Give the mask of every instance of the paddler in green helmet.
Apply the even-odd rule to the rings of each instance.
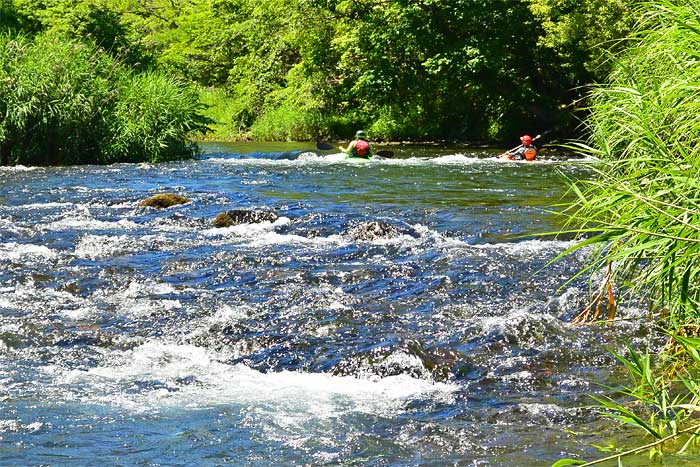
[[[363,158],[367,159],[371,158],[371,149],[369,144],[367,141],[365,132],[362,130],[358,130],[355,135],[355,139],[349,143],[346,149],[340,146],[340,150],[345,153],[349,157]]]

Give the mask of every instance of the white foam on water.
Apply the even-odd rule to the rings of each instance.
[[[318,161],[331,160],[331,158],[336,156],[336,154],[326,155],[325,156],[314,152],[302,152],[297,158],[298,161],[308,162],[311,161]],[[339,154],[337,156],[343,155],[345,154]]]
[[[0,260],[4,260],[17,261],[31,259],[31,260],[44,259],[50,260],[58,258],[58,253],[51,249],[42,245],[12,243],[0,243]]]
[[[9,231],[15,234],[23,236],[30,237],[34,234],[33,230],[28,228],[17,226],[11,219],[5,218],[0,218],[0,229]]]
[[[575,376],[571,376],[558,382],[558,385],[562,387],[580,390],[586,389],[590,387],[591,382]]]
[[[480,328],[482,336],[494,336],[508,340],[516,339],[520,346],[529,346],[542,347],[548,339],[565,334],[564,328],[570,325],[550,314],[538,311],[534,312],[528,308],[517,308],[498,316],[474,317],[475,321]]]
[[[256,223],[247,223],[239,224],[227,227],[213,228],[203,231],[203,234],[207,236],[228,236],[251,237],[257,237],[264,234],[272,232],[277,228],[291,224],[290,218],[280,217],[273,222],[267,221]]]
[[[87,259],[98,259],[128,254],[141,251],[161,251],[177,243],[175,241],[161,235],[131,236],[127,235],[120,235],[116,236],[104,235],[88,234],[81,237],[76,244],[74,251],[74,255],[80,258]]]
[[[180,300],[169,298],[160,298],[159,295],[179,295],[179,291],[170,284],[159,282],[132,280],[127,287],[120,290],[98,290],[89,300],[107,303],[116,306],[115,314],[137,318],[148,317],[154,314],[166,313],[184,309]]]
[[[5,322],[1,324],[0,325],[0,332],[5,333],[17,333],[21,331],[21,325],[19,322],[15,322],[7,323],[9,322]]]
[[[94,218],[87,207],[83,205],[77,205],[75,210],[65,213],[63,218],[57,221],[48,224],[45,228],[52,231],[71,230],[110,230],[114,229],[119,230],[131,230],[139,227],[134,222],[126,219],[122,219],[118,221],[102,221]]]
[[[527,259],[533,256],[544,252],[553,251],[561,252],[575,245],[576,241],[550,240],[545,240],[536,239],[532,240],[527,240],[519,242],[491,243],[471,245],[470,246],[477,249],[492,250],[500,250],[508,252],[509,254]]]
[[[135,300],[131,301],[127,301],[120,304],[120,311],[129,316],[134,317],[149,317],[158,312],[169,312],[182,309],[182,303],[178,300]]]
[[[0,172],[23,172],[34,171],[39,169],[39,167],[32,166],[16,165],[14,166],[4,166],[0,167]]]
[[[271,181],[267,180],[241,180],[241,184],[243,185],[254,186],[260,186],[271,185],[272,183]]]
[[[116,294],[121,297],[132,298],[136,298],[148,295],[155,295],[176,294],[179,292],[173,286],[167,283],[147,281],[143,282],[135,280],[129,283],[129,286],[121,294]]]
[[[125,235],[118,236],[85,235],[76,243],[74,254],[79,258],[95,260],[94,259],[109,257],[118,255],[127,251],[130,241],[130,237]]]
[[[522,403],[517,405],[519,411],[525,412],[530,418],[540,420],[540,424],[543,419],[547,425],[561,425],[561,420],[575,413],[578,409],[574,408],[568,408],[559,406],[555,404],[539,403]]]
[[[547,166],[558,165],[572,165],[597,161],[597,159],[588,157],[567,159],[557,159],[541,158],[534,161],[525,161],[501,159],[496,155],[492,157],[483,157],[483,153],[458,153],[432,157],[386,158],[374,155],[369,162],[346,159],[346,153],[319,154],[315,152],[309,151],[301,153],[296,159],[250,158],[219,158],[215,157],[206,159],[207,162],[220,164],[250,166],[289,166],[309,164],[318,165],[333,163],[371,165],[379,164],[401,166],[450,166],[462,166],[480,164],[493,166],[498,165],[506,166],[520,164]]]
[[[461,246],[459,247],[469,246],[469,244],[461,240],[449,237],[441,233],[421,224],[415,224],[412,226],[420,236],[420,239],[433,241],[437,246],[452,247]]]
[[[90,299],[74,295],[67,291],[63,291],[52,288],[37,287],[33,280],[18,284],[13,287],[0,289],[0,307],[17,309],[36,317],[51,314],[59,314],[69,320],[82,320],[99,315],[100,311]]]
[[[266,221],[258,223],[242,224],[221,228],[214,228],[203,231],[202,234],[209,237],[221,237],[233,239],[241,239],[246,241],[246,245],[253,247],[262,247],[276,245],[299,245],[322,246],[343,246],[349,242],[340,235],[331,235],[326,237],[320,236],[311,238],[294,234],[281,234],[275,231],[276,228],[288,225],[291,221],[287,217],[282,217],[273,222]]]
[[[23,424],[20,420],[10,419],[0,419],[0,433],[10,433],[31,432],[35,432],[40,430],[44,427],[44,423],[40,422],[35,422],[27,424]]]
[[[518,382],[525,382],[532,379],[533,375],[530,371],[522,370],[502,376],[501,379],[505,381]]]
[[[79,321],[83,320],[99,315],[100,311],[96,307],[92,306],[86,306],[73,309],[64,309],[60,312],[66,319],[75,321]]]
[[[30,210],[41,209],[45,209],[64,208],[76,206],[74,203],[68,202],[45,202],[43,203],[32,203],[20,205],[13,208],[18,209],[25,209]]]
[[[252,307],[246,305],[233,307],[229,305],[222,305],[216,312],[216,313],[208,318],[208,322],[211,324],[224,324],[246,320],[251,317],[254,311]]]
[[[150,341],[130,351],[114,351],[111,356],[112,363],[85,371],[70,370],[64,373],[59,382],[68,389],[80,387],[88,391],[76,395],[79,399],[109,405],[115,404],[137,412],[174,408],[199,408],[227,404],[245,405],[251,410],[259,410],[279,420],[289,417],[296,418],[299,414],[323,418],[350,412],[375,413],[391,413],[402,410],[405,402],[419,398],[436,398],[450,400],[457,387],[446,383],[436,383],[403,375],[374,379],[360,379],[348,376],[334,376],[322,373],[282,372],[261,373],[242,364],[230,365],[221,359],[226,356],[201,347],[156,341]],[[128,393],[123,389],[138,387],[139,391]]]
[[[459,153],[457,154],[442,156],[435,158],[431,158],[426,161],[437,165],[461,165],[481,163],[491,160],[489,159],[481,158],[476,155],[472,154],[469,155],[465,154]]]
[[[253,241],[248,244],[253,247],[261,247],[275,245],[303,245],[326,246],[341,246],[348,243],[340,235],[333,235],[326,237],[315,237],[311,238],[299,235],[283,234],[279,234],[275,232],[270,232],[266,234],[256,237]]]

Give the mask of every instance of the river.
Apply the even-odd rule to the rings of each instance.
[[[619,345],[619,337],[641,335],[640,325],[634,321],[611,327],[580,327],[568,322],[587,304],[587,281],[565,282],[587,262],[582,252],[548,264],[573,244],[570,238],[545,235],[562,227],[557,205],[567,198],[564,177],[590,177],[590,161],[549,156],[536,163],[497,162],[494,151],[436,147],[392,147],[395,158],[357,164],[291,144],[272,145],[205,143],[201,158],[178,163],[46,168],[0,168],[0,460],[2,466],[483,466],[524,467],[548,466],[561,457],[599,455],[589,443],[605,443],[598,435],[610,426],[589,409],[588,394],[602,391],[595,383],[621,380],[608,349]],[[279,217],[273,221],[214,228],[216,214],[235,209],[272,211]],[[162,210],[138,206],[144,198],[164,191],[191,197],[191,203]]]

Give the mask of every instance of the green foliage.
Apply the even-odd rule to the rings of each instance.
[[[255,121],[251,128],[251,134],[253,138],[257,140],[280,141],[300,141],[313,139],[316,135],[320,134],[320,126],[321,118],[319,114],[311,112],[306,112],[288,104],[284,104],[265,113]]]
[[[7,31],[20,32],[23,28],[22,19],[16,10],[14,4],[7,0],[0,0],[0,31],[6,30]]]
[[[634,16],[623,0],[580,2],[569,0],[493,0],[432,0],[383,2],[374,0],[149,0],[4,0],[16,13],[26,31],[53,31],[88,40],[136,69],[156,69],[209,88],[222,88],[227,107],[213,112],[227,118],[216,126],[224,137],[300,138],[306,135],[346,137],[359,127],[370,128],[383,139],[427,139],[512,140],[524,132],[537,133],[547,130],[570,132],[577,123],[571,113],[571,104],[581,98],[581,86],[600,75],[593,69],[607,56],[598,43],[611,44],[623,34]],[[289,114],[299,108],[298,118]]]
[[[20,37],[0,36],[0,165],[55,165],[144,160],[156,161],[190,156],[194,149],[185,137],[191,132],[203,131],[205,122],[198,113],[200,105],[195,92],[181,83],[153,74],[137,76],[109,56],[91,47],[58,35],[38,35],[33,41]]]
[[[199,101],[203,104],[202,114],[212,122],[210,125],[212,132],[201,136],[209,138],[216,138],[226,140],[233,140],[238,138],[246,131],[246,127],[233,127],[234,117],[237,113],[237,100],[228,95],[223,88],[207,87],[199,87]]]
[[[684,2],[658,1],[646,7],[638,32],[630,41],[630,48],[618,58],[609,84],[594,89],[589,126],[598,155],[603,159],[596,179],[579,183],[576,189],[579,200],[573,218],[590,228],[586,233],[595,235],[592,240],[605,246],[595,265],[601,267],[613,261],[615,282],[630,285],[631,292],[642,292],[652,300],[656,310],[664,312],[672,328],[699,321],[700,283],[697,279],[700,269],[700,221],[698,181],[700,173],[700,122],[695,117],[700,109],[697,93],[700,80],[700,65],[697,59],[700,46],[700,0],[689,0]]]
[[[578,200],[570,212],[572,222],[581,226],[577,231],[588,237],[580,246],[595,245],[599,247],[588,270],[610,269],[613,282],[631,296],[649,301],[652,314],[671,336],[662,355],[655,362],[653,352],[642,353],[629,348],[626,356],[616,355],[628,371],[631,383],[616,393],[598,400],[610,416],[653,437],[656,441],[628,452],[648,451],[652,457],[658,457],[666,450],[683,451],[696,443],[700,426],[691,426],[700,412],[700,265],[700,124],[696,116],[700,110],[698,95],[700,77],[700,0],[656,0],[642,5],[636,15],[641,19],[634,32],[625,42],[628,47],[617,55],[607,83],[594,88],[591,95],[590,117],[587,122],[591,136],[590,145],[581,148],[600,157],[595,179],[571,184]],[[689,435],[688,441],[679,447],[680,435]]]
[[[583,2],[576,0],[529,0],[531,13],[541,22],[543,33],[539,39],[539,45],[552,50],[563,59],[563,72],[572,74],[580,79],[603,79],[610,70],[609,54],[625,45],[620,39],[626,37],[632,29],[637,18],[633,11],[645,0],[590,0]],[[589,84],[584,80],[581,85]]]
[[[146,69],[153,60],[146,48],[141,45],[138,38],[132,35],[122,10],[116,9],[116,4],[122,3],[106,0],[14,0],[14,7],[16,12],[28,26],[24,28],[26,32],[37,32],[41,31],[70,37],[91,43],[132,66],[141,69]]]
[[[669,344],[673,344],[673,354],[663,356],[658,360],[668,360],[670,356],[684,360],[682,365],[671,367],[663,366],[661,361],[653,362],[654,354],[648,351],[642,354],[628,345],[628,356],[614,354],[627,369],[631,385],[620,388],[603,397],[594,398],[607,416],[624,424],[640,429],[643,433],[652,437],[652,442],[624,451],[619,451],[607,457],[587,462],[571,459],[561,459],[552,466],[580,465],[586,467],[605,464],[615,461],[622,466],[622,458],[647,452],[650,459],[659,460],[669,453],[681,455],[691,448],[696,447],[700,441],[700,426],[696,422],[700,409],[700,339],[669,333]],[[603,451],[611,450],[603,447]]]
[[[179,159],[196,153],[196,146],[187,140],[186,136],[192,133],[203,131],[207,122],[199,113],[202,107],[196,90],[175,79],[152,73],[128,75],[121,85],[119,97],[114,106],[112,113],[105,121],[109,137],[104,152],[107,162],[149,160],[153,162]]]
[[[589,50],[593,42],[618,38],[630,16],[622,0],[578,3],[560,0],[531,0],[527,2],[468,0],[433,0],[380,2],[376,0],[146,0],[13,0],[21,17],[43,29],[76,35],[89,40],[140,70],[151,66],[205,87],[224,88],[228,109],[215,111],[217,115],[229,114],[217,127],[221,134],[285,139],[303,137],[311,131],[327,136],[347,137],[356,127],[374,128],[373,133],[385,139],[465,139],[478,140],[513,139],[522,133],[556,129],[570,130],[576,123],[565,106],[581,97],[578,88],[593,76],[583,63],[594,63],[601,54]],[[301,115],[295,118],[288,113],[297,107]],[[272,128],[278,123],[286,128]]]

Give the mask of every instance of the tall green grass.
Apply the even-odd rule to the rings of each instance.
[[[644,4],[639,12],[640,21],[633,36],[627,39],[627,49],[615,58],[615,66],[606,84],[593,89],[587,123],[592,139],[583,148],[601,158],[594,179],[571,184],[578,201],[567,212],[579,233],[587,237],[573,249],[591,245],[598,246],[588,271],[609,270],[612,282],[629,297],[641,297],[647,300],[656,324],[668,334],[662,357],[653,356],[658,347],[640,352],[630,348],[627,356],[617,356],[630,372],[631,384],[612,397],[598,400],[612,418],[641,429],[655,441],[642,447],[656,457],[665,449],[685,450],[692,445],[700,428],[692,422],[700,412],[700,278],[700,102],[700,0],[656,0]],[[677,445],[680,434],[690,434],[691,443]]]
[[[206,130],[206,121],[200,114],[201,106],[196,93],[183,83],[155,74],[135,74],[112,57],[94,47],[59,36],[44,34],[31,39],[0,35],[0,165],[61,165],[95,163],[101,164],[124,161],[159,161],[190,157],[197,148],[188,141],[188,135]]]
[[[613,263],[613,278],[617,284],[626,285],[629,293],[642,293],[651,300],[653,309],[672,328],[700,324],[700,121],[700,17],[700,0],[663,0],[645,4],[641,21],[627,51],[617,58],[617,63],[608,83],[593,90],[588,126],[592,135],[591,150],[601,158],[596,179],[574,185],[579,201],[571,211],[573,221],[584,224],[582,232],[591,237],[585,244],[597,244],[603,247],[591,268],[600,268]]]

